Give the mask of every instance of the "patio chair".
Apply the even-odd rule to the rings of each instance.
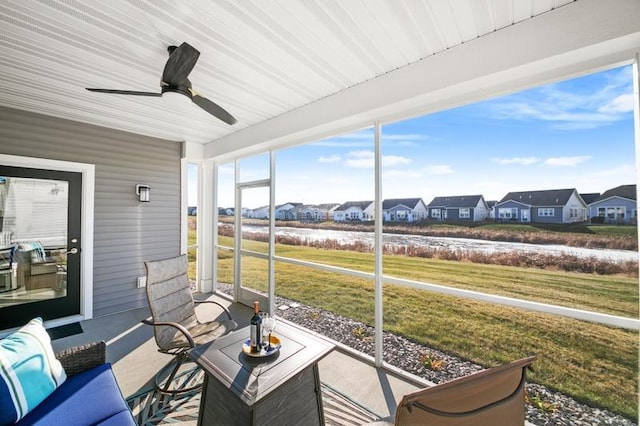
[[[187,254],[172,258],[145,262],[147,273],[146,293],[151,313],[152,320],[142,320],[145,324],[153,326],[155,339],[159,352],[172,355],[174,359],[155,376],[155,387],[162,392],[173,394],[190,391],[199,388],[203,383],[171,389],[172,383],[182,364],[190,360],[187,355],[187,351],[195,347],[213,340],[235,329],[237,325],[233,320],[228,309],[217,302],[208,300],[202,301],[194,301],[187,276],[188,268]],[[207,322],[200,322],[196,314],[195,306],[200,303],[207,303],[215,305],[221,310],[220,315],[214,319]],[[171,367],[172,369],[167,379],[163,379]]]
[[[525,410],[524,386],[526,370],[534,361],[536,357],[529,357],[504,365],[488,369],[405,395],[397,407],[395,419],[396,426],[414,425],[432,425],[447,426],[470,425],[478,426],[525,425]]]

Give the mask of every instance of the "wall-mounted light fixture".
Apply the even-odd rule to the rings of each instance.
[[[150,200],[150,185],[138,184],[136,186],[136,194],[139,198],[139,202],[149,202]]]

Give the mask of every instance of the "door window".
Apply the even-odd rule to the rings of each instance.
[[[80,313],[79,255],[80,225],[81,174],[68,172],[0,166],[0,322],[4,328],[20,325],[36,315],[48,320]]]

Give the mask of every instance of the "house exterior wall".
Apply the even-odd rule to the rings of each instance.
[[[295,216],[292,216],[291,210],[295,207],[292,204],[288,203],[283,205],[282,205],[275,208],[275,219],[278,220],[291,220],[295,219]],[[268,217],[268,214],[265,216]]]
[[[374,203],[370,203],[363,211],[362,216],[362,220],[367,221],[373,221],[375,217],[374,214]]]
[[[619,197],[613,197],[593,203],[589,207],[589,217],[592,218],[597,217],[604,214],[604,223],[619,223],[630,224],[637,223],[637,204],[635,200]],[[622,212],[624,212],[624,217],[622,217]]]
[[[461,209],[459,208],[447,208],[446,211],[446,217],[448,221],[470,221],[473,216],[473,209],[471,208],[468,209],[469,216],[467,217],[461,217]]]
[[[563,223],[569,223],[582,222],[587,220],[587,206],[577,192],[574,191],[569,200],[563,208]]]
[[[428,209],[428,219],[433,220],[439,221],[440,220],[446,220],[447,218],[447,210],[443,208],[439,207],[432,207]]]
[[[94,317],[147,306],[145,288],[136,288],[136,277],[145,275],[144,261],[174,256],[180,254],[180,207],[181,147],[178,143],[11,109],[0,108],[0,153],[5,154],[95,164],[95,197],[93,277]],[[135,195],[135,186],[138,182],[151,186],[151,203],[139,203]]]
[[[413,213],[411,209],[405,206],[399,205],[385,211],[383,214],[384,221],[403,222],[409,222],[413,221]]]
[[[269,217],[269,207],[262,207],[251,210],[247,217],[251,218],[262,219],[268,219]]]
[[[398,205],[384,211],[383,214],[383,220],[393,222],[412,222],[424,219],[426,216],[426,208],[423,203],[417,203],[416,208],[412,208],[402,205]]]
[[[360,208],[356,207],[349,207],[345,212],[345,219],[343,220],[350,221],[348,220],[356,221],[360,221],[364,220],[364,213]]]
[[[327,220],[329,214],[328,210],[312,207],[308,207],[310,208],[305,208],[300,211],[298,215],[297,220],[308,221],[313,221],[318,222],[322,221]]]
[[[473,221],[482,221],[488,218],[490,213],[489,209],[485,202],[483,197],[482,196],[473,210]]]
[[[540,223],[563,223],[564,219],[563,220],[564,211],[562,207],[552,207],[532,206],[531,209],[531,222]],[[553,212],[550,216],[548,212]]]
[[[509,222],[527,222],[531,221],[530,212],[530,207],[521,203],[514,201],[505,201],[504,203],[500,203],[495,206],[496,221]]]
[[[420,200],[414,209],[414,220],[423,220],[428,218],[428,210],[423,200]]]

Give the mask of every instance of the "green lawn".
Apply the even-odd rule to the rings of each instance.
[[[568,394],[577,399],[609,409],[633,419],[637,418],[638,348],[638,333],[555,316],[535,313],[386,284],[384,295],[384,323],[385,329],[418,342],[462,357],[486,366],[495,365],[524,356],[534,355],[538,357],[531,379],[548,387]],[[384,256],[384,274],[515,297],[638,318],[638,279],[621,276],[600,276],[488,265],[482,265],[395,256]],[[278,262],[276,266],[276,293],[280,295],[373,325],[373,283],[366,280]],[[367,271],[371,270],[372,254],[278,245],[276,251],[278,255]],[[221,254],[218,272],[220,282],[232,282],[233,260],[228,253]],[[248,258],[244,267],[258,278],[264,275],[265,262]],[[245,246],[258,248],[261,243],[247,241]]]

